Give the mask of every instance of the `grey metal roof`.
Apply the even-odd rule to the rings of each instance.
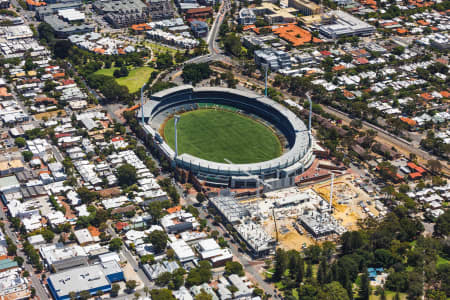
[[[71,292],[75,292],[77,293],[86,290],[90,290],[101,287],[110,285],[110,283],[106,277],[100,265],[95,265],[91,266],[83,267],[71,269],[66,271],[50,275],[48,279],[50,281],[58,295],[67,295]]]

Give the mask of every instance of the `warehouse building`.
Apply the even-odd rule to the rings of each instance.
[[[67,271],[50,275],[47,280],[49,289],[51,293],[56,300],[62,300],[71,299],[69,294],[73,292],[78,295],[83,291],[89,291],[91,295],[96,295],[99,290],[105,293],[109,292],[112,287],[112,282],[124,279],[123,272],[117,262],[112,261],[105,264],[95,265],[76,268],[68,270]]]

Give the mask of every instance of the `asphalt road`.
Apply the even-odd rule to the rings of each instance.
[[[146,286],[151,289],[155,286],[154,285],[148,278],[141,268],[140,268],[138,263],[135,259],[133,255],[124,244],[121,251],[122,254],[127,260],[138,275],[140,279],[143,283]],[[108,223],[108,230],[112,237],[115,238],[121,238],[120,236],[116,234],[115,230],[111,227],[111,223]]]
[[[13,231],[10,226],[10,222],[5,222],[4,230],[6,235],[17,245],[17,256],[23,257],[24,261],[22,268],[29,272],[30,276],[28,278],[31,282],[32,287],[36,290],[36,296],[40,299],[49,299],[50,297],[47,291],[44,287],[40,280],[39,275],[35,274],[34,268],[27,262],[27,257],[23,251],[22,252],[22,247],[19,242],[16,235]],[[7,221],[7,217],[3,210],[3,205],[1,205],[0,212],[0,218]]]

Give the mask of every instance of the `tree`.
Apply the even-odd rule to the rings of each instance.
[[[113,296],[117,296],[120,289],[120,288],[119,284],[115,283],[113,285],[112,283],[111,294]]]
[[[79,294],[79,298],[83,300],[86,300],[90,298],[91,296],[90,292],[86,290],[82,291]]]
[[[211,265],[208,261],[201,261],[200,260],[198,268],[194,268],[189,271],[188,276],[186,280],[186,285],[188,286],[199,285],[203,283],[209,282],[212,278]]]
[[[18,146],[20,148],[24,147],[26,145],[26,141],[23,137],[19,137],[15,139],[15,143],[17,147]]]
[[[400,55],[404,53],[405,49],[404,47],[400,46],[396,47],[392,50],[392,53],[396,55]]]
[[[144,286],[143,290],[146,296],[148,296],[148,294],[150,291],[150,289],[146,286]]]
[[[199,192],[198,194],[197,192],[196,199],[197,201],[201,203],[206,200],[206,196],[201,192]]]
[[[287,257],[286,252],[282,249],[278,248],[276,252],[275,257],[275,270],[273,275],[273,279],[276,281],[280,280],[284,274],[287,268]]]
[[[136,288],[137,284],[135,280],[130,280],[126,281],[126,286],[127,290],[131,291],[130,292],[134,290]]]
[[[76,191],[80,198],[82,203],[85,204],[90,204],[95,201],[99,199],[99,195],[98,193],[94,191],[90,191],[89,189],[85,187],[80,187],[82,188],[78,188]]]
[[[77,299],[77,294],[76,293],[72,291],[73,292],[69,292],[69,294],[68,294],[70,299],[73,300]]]
[[[18,264],[20,268],[23,264],[24,262],[24,259],[20,256],[15,256],[14,258],[14,262],[15,260]]]
[[[23,157],[26,162],[32,161],[31,160],[33,157],[33,153],[29,151],[23,151],[22,154]]]
[[[227,275],[236,274],[240,276],[244,276],[244,272],[243,267],[239,262],[235,261],[230,261],[225,263],[225,274]]]
[[[423,282],[424,278],[423,277],[422,272],[410,272],[408,275],[408,290],[407,288],[408,299],[419,299],[420,295],[421,297],[423,293]]]
[[[122,240],[119,238],[113,238],[110,242],[109,246],[109,250],[112,251],[119,251],[121,249],[122,245]]]
[[[428,160],[428,166],[430,167],[431,171],[435,173],[439,173],[441,171],[442,167],[442,165],[440,161],[438,160]]]
[[[47,243],[51,243],[53,240],[55,235],[54,232],[48,229],[45,229],[41,231],[41,233],[43,237],[46,241]]]
[[[151,299],[154,300],[176,300],[172,293],[169,289],[163,288],[165,289],[153,289],[150,291]]]
[[[434,228],[434,233],[436,236],[440,236],[444,237],[449,235],[450,233],[450,210],[446,210],[442,215],[437,218]]]
[[[238,57],[241,55],[242,45],[242,44],[239,37],[234,34],[230,34],[226,36],[223,41],[225,51],[228,53]]]
[[[164,52],[166,53],[158,53],[158,58],[157,56],[156,64],[158,69],[162,70],[170,68],[174,64],[172,55],[168,52]]]
[[[212,295],[208,294],[203,288],[200,293],[195,296],[195,300],[213,300]]]
[[[156,284],[159,286],[165,286],[171,281],[172,275],[170,272],[164,272],[158,276],[155,281],[155,285]]]
[[[167,243],[167,235],[162,231],[156,230],[152,232],[151,232],[149,236],[150,241],[153,246],[153,248],[157,254],[165,250]]]
[[[117,168],[117,174],[118,180],[120,185],[129,186],[135,184],[137,180],[136,168],[130,164],[126,163]]]
[[[115,78],[126,77],[128,76],[129,72],[127,67],[126,66],[122,66],[118,69],[114,70],[113,75]]]
[[[330,283],[325,285],[319,292],[318,299],[327,300],[349,300],[349,297],[346,290],[342,286],[339,282],[334,281]]]
[[[370,285],[369,276],[366,270],[362,276],[361,277],[361,284],[359,293],[360,299],[365,300],[369,300],[370,294],[371,294],[370,289]]]
[[[202,80],[209,78],[211,76],[212,72],[210,68],[209,63],[201,63],[199,64],[188,64],[183,68],[182,77],[184,82],[186,83],[190,83],[194,84],[198,83]]]

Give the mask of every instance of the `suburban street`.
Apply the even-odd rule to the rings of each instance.
[[[133,255],[128,249],[125,245],[123,245],[121,250],[121,254],[125,257],[130,264],[133,269],[138,275],[140,279],[144,284],[146,286],[150,288],[154,288],[154,283],[151,282],[143,271],[139,266],[138,262],[135,259]],[[111,234],[112,238],[122,238],[116,234],[114,229],[111,227],[111,223],[108,223],[108,232]]]
[[[30,276],[29,278],[31,282],[32,287],[36,290],[36,296],[40,299],[49,299],[50,297],[47,291],[44,287],[43,283],[41,283],[40,275],[36,274],[33,267],[27,262],[27,255],[23,252],[22,247],[13,230],[11,229],[10,222],[4,222],[4,227],[5,233],[17,246],[17,255],[25,259],[22,267],[29,272]],[[3,204],[1,204],[0,215],[1,220],[7,220],[7,217],[3,209]]]

